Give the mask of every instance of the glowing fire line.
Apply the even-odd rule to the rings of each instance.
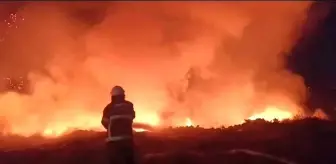
[[[281,110],[275,107],[268,107],[263,112],[255,114],[248,118],[250,120],[263,119],[267,121],[271,121],[275,119],[279,120],[280,121],[286,119],[292,118],[293,116],[293,114],[292,113],[287,111]]]
[[[57,123],[53,125],[55,126],[50,126],[46,128],[41,133],[42,136],[49,137],[58,137],[71,132],[77,129],[84,130],[104,131],[104,128],[102,127],[97,119],[93,119],[93,115],[92,118],[88,117],[85,117],[86,120],[92,120],[89,125],[77,124],[77,126],[73,126],[74,128],[69,127],[67,123]],[[263,119],[267,121],[271,121],[275,119],[281,120],[293,118],[293,114],[291,112],[279,109],[279,108],[271,106],[268,106],[263,112],[254,114],[251,116],[247,118],[250,120]],[[150,120],[147,120],[147,123],[139,123],[142,125],[132,128],[137,132],[152,131],[152,129],[148,129],[151,127],[158,128],[156,127],[161,126],[156,120],[155,124],[150,124]],[[190,117],[187,117],[182,125],[180,126],[191,127],[196,124],[194,122]],[[21,134],[18,128],[17,132],[17,134]]]

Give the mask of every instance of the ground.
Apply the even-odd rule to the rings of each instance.
[[[314,119],[306,119],[302,120],[269,123],[262,120],[253,121],[240,125],[218,129],[186,128],[176,128],[166,129],[159,132],[136,133],[135,137],[135,141],[137,149],[137,158],[139,163],[148,164],[258,164],[296,163],[299,164],[327,164],[336,163],[336,158],[334,150],[336,143],[336,122]],[[44,139],[37,136],[28,138],[3,136],[3,138],[0,142],[1,147],[0,156],[0,164],[84,164],[106,163],[104,149],[104,133],[85,131],[78,131],[58,139]]]

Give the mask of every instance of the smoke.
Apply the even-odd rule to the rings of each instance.
[[[26,74],[33,86],[31,95],[23,95],[12,92],[8,92],[0,95],[0,115],[9,122],[12,132],[26,134],[47,129],[65,129],[69,127],[96,128],[100,126],[101,111],[109,100],[109,92],[112,86],[121,84],[126,90],[128,99],[134,103],[137,114],[136,121],[154,124],[163,124],[165,120],[160,119],[161,112],[172,111],[175,124],[189,116],[191,106],[194,120],[200,125],[211,126],[218,124],[232,124],[237,123],[255,112],[260,112],[270,105],[296,113],[300,108],[300,104],[304,99],[304,86],[301,78],[284,69],[284,57],[295,42],[297,35],[294,31],[301,26],[306,17],[306,9],[310,6],[309,2],[153,2],[55,3],[33,3],[28,4],[16,13],[24,18],[16,29],[11,29],[1,44],[2,69],[6,70],[5,74]],[[192,65],[202,69],[202,77],[206,80],[198,82],[199,88],[186,94],[186,100],[181,104],[168,95],[167,86],[178,84]]]

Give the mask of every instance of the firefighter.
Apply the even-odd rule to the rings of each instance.
[[[133,133],[132,124],[135,117],[135,113],[132,102],[125,100],[125,92],[123,88],[119,86],[114,86],[111,91],[111,102],[104,108],[102,120],[102,124],[107,131],[107,136],[106,143],[108,152],[108,156],[110,164],[134,164],[134,154]]]

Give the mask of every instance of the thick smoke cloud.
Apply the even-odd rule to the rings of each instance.
[[[31,95],[22,95],[11,92],[0,95],[0,115],[9,122],[11,131],[26,134],[47,129],[65,129],[69,127],[99,128],[101,111],[109,100],[109,91],[113,85],[122,85],[127,91],[127,98],[134,102],[137,112],[137,121],[161,125],[169,122],[176,125],[184,122],[185,117],[193,117],[193,121],[204,126],[213,126],[219,124],[229,125],[238,123],[256,112],[261,112],[270,106],[292,112],[298,112],[305,95],[303,82],[301,78],[284,69],[284,58],[298,37],[297,29],[301,27],[306,17],[306,10],[310,6],[309,2],[206,2],[199,3],[189,2],[138,2],[70,3],[36,3],[28,4],[16,14],[25,18],[16,29],[11,29],[1,44],[2,62],[2,69],[7,70],[3,74],[15,74],[26,73],[33,86]],[[185,101],[181,103],[170,96],[167,88],[180,93],[178,88],[185,84],[182,80],[190,67],[199,67],[203,79],[197,82],[196,88],[185,94]],[[173,113],[167,120],[159,117],[166,112]]]

